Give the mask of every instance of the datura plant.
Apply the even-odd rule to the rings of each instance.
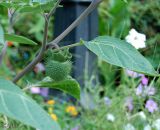
[[[5,0],[1,0],[0,5],[8,9],[9,16],[8,18],[11,23],[16,15],[16,14],[36,12],[37,13],[43,14],[44,20],[45,22],[44,27],[42,44],[32,60],[24,69],[14,77],[12,81],[7,80],[2,78],[0,80],[0,112],[4,117],[8,117],[19,121],[25,124],[33,127],[39,130],[59,130],[61,129],[58,123],[52,120],[48,114],[30,97],[19,87],[16,84],[23,76],[32,70],[34,66],[42,60],[44,60],[46,69],[46,78],[43,80],[37,83],[37,87],[46,87],[56,89],[58,89],[67,93],[80,100],[80,88],[78,82],[70,76],[72,65],[71,59],[72,55],[69,51],[70,48],[78,46],[84,46],[94,53],[100,58],[105,61],[113,65],[114,65],[151,76],[160,76],[154,69],[150,63],[130,44],[129,44],[123,40],[109,36],[100,36],[96,38],[91,41],[85,41],[81,40],[77,43],[65,46],[59,46],[60,41],[68,34],[85,18],[103,1],[101,0],[93,0],[89,6],[68,28],[52,41],[48,41],[48,28],[51,16],[54,14],[56,10],[60,5],[61,0]],[[31,46],[37,45],[36,42],[23,36],[16,35],[17,33],[13,31],[4,32],[4,28],[0,23],[0,66],[7,51],[7,41],[30,45]],[[11,26],[10,28],[13,26],[10,22]]]

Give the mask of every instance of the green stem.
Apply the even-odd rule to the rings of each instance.
[[[48,48],[56,45],[69,33],[86,17],[98,6],[98,4],[102,2],[102,0],[93,0],[91,4],[89,6],[75,21],[62,33],[54,40],[51,42],[47,44],[46,41],[47,43],[47,36],[49,20],[52,15],[55,11],[55,8],[57,8],[61,0],[59,0],[57,3],[50,12],[45,18],[45,22],[44,37],[42,44],[41,50],[40,51],[37,57],[28,65],[13,79],[14,84],[15,83],[27,73],[32,70],[33,67],[40,61],[41,61],[42,58],[44,53]],[[70,45],[62,47],[60,48],[62,49],[69,48],[81,45],[83,43],[78,43]],[[56,49],[59,50],[59,48]]]
[[[48,15],[44,15],[45,19],[45,23],[44,32],[43,40],[41,49],[39,53],[35,59],[33,59],[33,61],[29,64],[17,75],[16,76],[13,80],[14,84],[15,83],[27,73],[32,70],[33,67],[40,61],[41,61],[42,58],[45,51],[46,51],[46,47],[48,34],[48,29],[50,17],[54,14],[52,13],[55,13],[56,9],[61,1],[62,0],[58,0],[56,4],[51,10]]]
[[[14,84],[15,83],[28,72],[40,61],[46,49],[46,45],[48,33],[47,34],[48,30],[48,22],[46,19],[45,21],[44,36],[44,37],[41,49],[39,53],[35,59],[21,71],[13,80]]]
[[[50,18],[55,12],[59,5],[61,1],[62,0],[58,0],[53,8],[52,8],[47,17]]]
[[[53,51],[57,51],[69,48],[71,48],[84,45],[84,43],[82,42],[78,42],[80,43],[74,43],[76,44],[67,45],[56,49]]]

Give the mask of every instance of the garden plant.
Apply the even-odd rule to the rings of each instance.
[[[127,25],[129,22],[129,15],[126,9],[128,1],[117,0],[113,2],[110,8],[106,8],[107,4],[110,5],[109,1],[93,0],[87,9],[65,30],[57,37],[52,40],[52,33],[50,28],[52,28],[51,21],[53,22],[53,16],[57,8],[64,8],[60,4],[62,0],[1,0],[0,3],[0,86],[0,128],[5,130],[9,129],[30,130],[34,129],[41,130],[59,130],[64,129],[81,130],[135,130],[134,126],[139,130],[160,130],[160,119],[156,118],[160,115],[158,105],[153,99],[155,99],[160,102],[158,93],[160,89],[156,89],[153,85],[160,85],[159,79],[160,75],[158,71],[160,66],[159,54],[155,55],[156,59],[156,63],[149,57],[145,58],[138,50],[146,47],[146,36],[133,29],[126,29],[123,23],[124,18]],[[100,69],[100,79],[103,83],[92,84],[93,77],[86,79],[83,91],[76,79],[71,77],[72,65],[72,54],[69,49],[80,46],[84,46],[100,58],[98,65]],[[78,43],[63,46],[59,43],[95,9],[100,5],[99,9],[100,15],[104,18],[100,18],[100,27],[102,36],[95,37],[92,41],[87,41],[80,39]],[[83,107],[76,108],[73,104],[68,105],[66,100],[61,105],[57,103],[59,99],[55,97],[55,100],[48,100],[42,104],[43,99],[39,96],[34,97],[28,90],[32,90],[32,93],[41,94],[40,90],[48,88],[60,90],[76,99]],[[114,77],[117,73],[121,73],[121,83]],[[112,24],[111,31],[106,35],[103,30],[108,30],[110,22]],[[117,88],[113,88],[112,79],[116,80]],[[58,118],[53,112],[58,109],[60,113]],[[134,16],[132,22],[138,26],[139,22],[135,21]],[[34,16],[32,25],[30,22],[30,16]],[[25,30],[28,25],[32,27],[29,31]],[[33,78],[32,71],[39,76]],[[57,120],[66,117],[65,122]],[[75,123],[70,122],[70,118],[73,120],[76,116]],[[106,22],[102,21],[109,17],[110,19]],[[78,123],[82,119],[82,126]],[[116,5],[121,5],[121,8],[117,8]],[[99,87],[107,84],[107,87]],[[124,34],[126,39],[121,38]],[[150,114],[156,112],[155,116]],[[151,43],[155,40],[151,38]],[[121,67],[121,71],[116,71]],[[152,119],[156,120],[152,124]],[[146,116],[150,117],[148,121]],[[160,35],[156,35],[155,39]],[[144,112],[148,113],[145,116]],[[124,122],[127,125],[123,126]],[[21,58],[23,56],[23,63]],[[88,69],[85,67],[84,71]],[[10,62],[7,60],[10,58]],[[71,126],[66,125],[67,123]],[[41,64],[43,62],[44,66]]]

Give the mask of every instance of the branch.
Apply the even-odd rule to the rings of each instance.
[[[13,21],[12,21],[14,16],[15,10],[13,13],[11,9],[8,9],[8,24],[9,22],[8,32],[9,34],[13,32]],[[8,46],[6,41],[2,50],[2,53],[0,55],[0,67],[3,61],[3,59],[6,53],[7,48]]]
[[[55,12],[61,1],[62,0],[58,0],[55,5],[49,13],[47,17],[50,18]]]
[[[22,70],[23,71],[19,73],[13,80],[14,84],[15,83],[27,73],[32,70],[35,65],[41,60],[46,49],[47,38],[48,34],[48,27],[50,18],[53,14],[61,1],[62,0],[58,0],[56,4],[51,10],[48,14],[49,15],[45,15],[45,20],[44,35],[41,49],[39,53],[35,59],[28,65]]]
[[[52,47],[53,46],[57,46],[58,43],[69,33],[85,18],[95,9],[102,0],[93,0],[91,4],[89,6],[75,21],[61,34],[54,40],[46,45],[47,40],[48,28],[49,20],[51,16],[55,11],[55,9],[54,8],[57,8],[61,0],[58,0],[58,1],[54,7],[47,16],[46,17],[45,22],[44,37],[41,50],[38,55],[29,65],[24,68],[24,70],[17,75],[13,80],[14,84],[15,83],[27,73],[41,60],[46,49],[47,48],[50,46]]]
[[[23,71],[19,73],[13,80],[14,84],[15,83],[28,72],[40,61],[45,51],[46,47],[47,38],[48,34],[48,22],[46,18],[45,21],[44,36],[42,46],[40,51],[36,58],[28,65],[22,70]]]
[[[62,33],[55,39],[49,43],[48,42],[47,48],[49,48],[55,45],[56,44],[57,44],[67,35],[77,26],[78,26],[80,22],[90,14],[99,4],[100,2],[101,4],[102,0],[93,0],[91,4],[89,6],[76,20]]]
[[[2,51],[0,55],[0,67],[3,61],[3,59],[5,55],[7,48],[7,44],[6,41],[3,47]]]

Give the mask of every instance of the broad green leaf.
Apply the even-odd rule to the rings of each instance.
[[[149,62],[149,61],[144,58],[133,46],[126,42],[122,40],[115,38],[107,36],[100,36],[91,41],[87,42],[85,42],[85,46],[94,53],[105,61],[111,64],[132,70],[137,72],[146,74],[152,76],[159,76],[152,66]]]
[[[78,83],[75,79],[69,78],[71,79],[67,79],[62,81],[57,82],[53,81],[43,81],[37,84],[37,86],[42,87],[47,87],[51,88],[58,89],[67,93],[78,99],[80,99],[80,87]]]
[[[17,120],[27,125],[29,125],[37,129],[42,130],[60,130],[60,128],[58,124],[53,120],[50,117],[39,105],[24,93],[21,90],[21,89],[11,82],[3,79],[0,79],[0,113],[5,115],[9,117]]]
[[[25,37],[17,35],[11,34],[5,34],[5,40],[19,43],[24,44],[32,45],[36,45],[38,44],[33,41]]]

